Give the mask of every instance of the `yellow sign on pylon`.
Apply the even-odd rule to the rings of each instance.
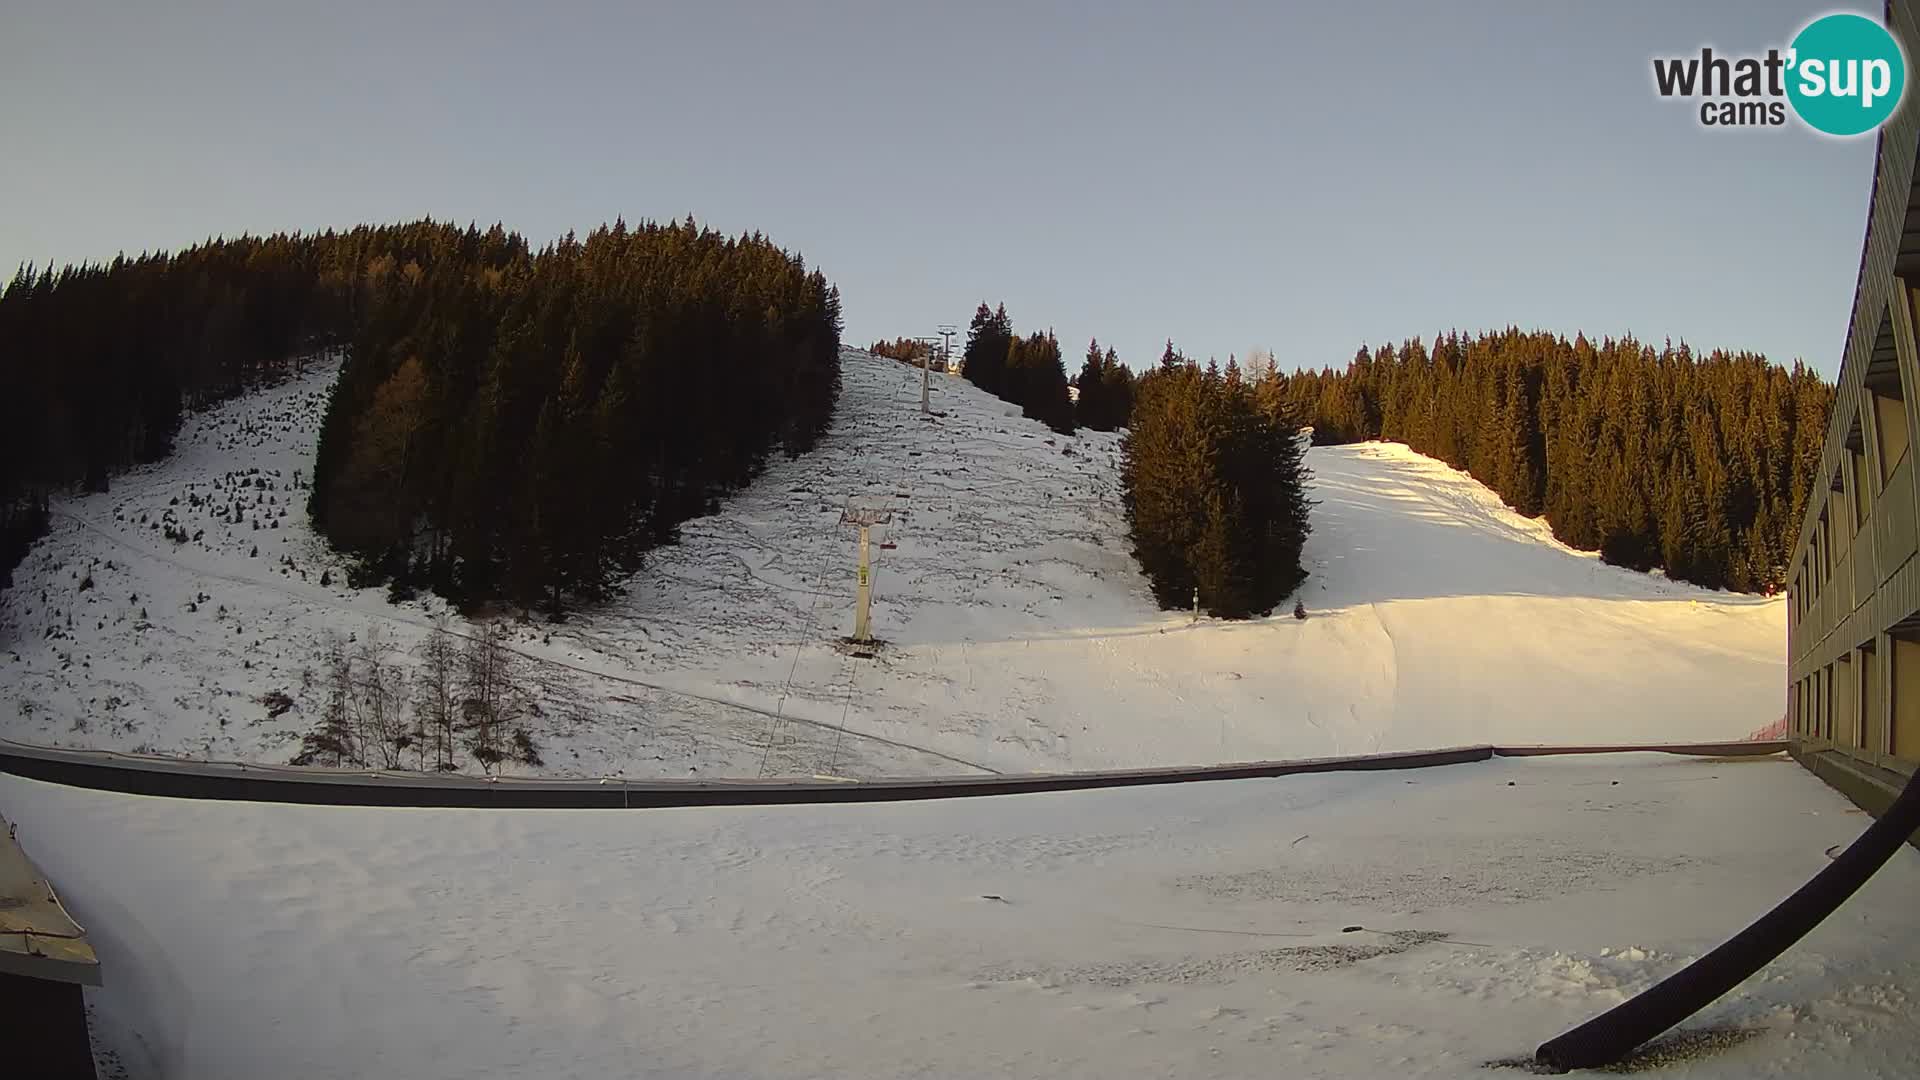
[[[870,527],[890,522],[890,510],[880,507],[860,507],[850,504],[842,517],[842,523],[855,525],[859,528],[857,589],[855,619],[852,640],[859,642],[871,641],[870,618]]]

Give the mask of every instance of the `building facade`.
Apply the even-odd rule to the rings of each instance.
[[[1920,147],[1920,109],[1909,99],[1881,130],[1867,234],[1832,416],[1790,566],[1787,717],[1795,757],[1876,814],[1920,764],[1920,546],[1920,477],[1913,450],[1920,433],[1920,199],[1914,191],[1916,152]],[[1889,4],[1887,24],[1913,57],[1920,38],[1909,3]]]

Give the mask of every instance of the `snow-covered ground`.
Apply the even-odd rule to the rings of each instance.
[[[1494,741],[1528,743],[1741,738],[1782,715],[1784,601],[1711,592],[1609,567],[1563,547],[1469,478],[1395,444],[1316,449],[1308,617],[1225,623],[1156,611],[1127,550],[1117,476],[1117,435],[1058,436],[956,378],[934,378],[934,419],[918,415],[918,371],[850,349],[836,425],[815,453],[776,463],[714,516],[687,523],[680,545],[658,551],[620,599],[555,626],[519,625],[517,647],[540,662],[542,714],[533,727],[549,773],[635,776],[835,774],[861,776],[1122,767],[1359,753]],[[116,480],[111,493],[61,500],[51,536],[31,553],[0,603],[0,735],[27,741],[284,762],[316,718],[327,636],[378,637],[403,666],[441,605],[433,599],[394,607],[380,590],[349,590],[344,569],[304,523],[305,481],[332,368],[316,367],[307,376],[189,419],[172,459]],[[887,643],[872,659],[849,656],[836,640],[852,628],[855,532],[839,520],[849,502],[892,510],[891,523],[875,530],[874,631]],[[278,690],[295,706],[275,717],[261,699]]]
[[[90,994],[97,1036],[131,1078],[529,1076],[1467,1076],[1513,1058],[1704,952],[1816,871],[1866,818],[1784,758],[1730,761],[1618,755],[926,803],[609,812],[350,809],[138,799],[0,776],[0,805],[99,947],[107,986]],[[1470,479],[1396,445],[1316,448],[1308,617],[1223,623],[1156,611],[1125,547],[1113,435],[1057,436],[954,378],[934,380],[935,418],[917,415],[918,373],[850,350],[836,426],[814,454],[784,461],[652,559],[619,599],[557,625],[517,624],[515,647],[536,663],[544,771],[563,774],[861,776],[1072,769],[1359,753],[1463,744],[1741,738],[1781,715],[1784,603],[1681,586],[1567,550]],[[192,417],[174,458],[57,505],[54,527],[0,599],[0,735],[39,742],[281,761],[315,719],[328,637],[377,638],[401,666],[445,606],[347,588],[345,568],[304,524],[314,436],[332,369]],[[1911,909],[1920,859],[1907,849],[1838,916],[1704,1017],[1652,1069],[1697,1076],[1912,1076],[1919,1053]],[[874,657],[849,655],[855,534],[839,520],[849,503],[892,511],[875,536]]]
[[[0,776],[0,803],[99,949],[106,986],[90,993],[96,1033],[132,1078],[508,1077],[1472,1077],[1618,1002],[1723,940],[1827,863],[1827,849],[1853,840],[1867,818],[1785,757],[1723,761],[1615,754],[1579,759],[1501,759],[1468,766],[917,803],[631,811],[446,811],[193,802],[113,795]],[[1883,872],[1801,944],[1686,1027],[1691,1034],[1649,1071],[1698,1077],[1912,1077],[1920,1055],[1913,898],[1920,889],[1920,854],[1903,848]]]

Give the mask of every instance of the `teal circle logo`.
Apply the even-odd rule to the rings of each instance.
[[[1789,50],[1787,97],[1801,119],[1816,130],[1833,136],[1854,136],[1875,130],[1890,117],[1903,98],[1905,79],[1905,58],[1897,41],[1881,24],[1859,14],[1839,13],[1822,16],[1805,26],[1793,40]]]

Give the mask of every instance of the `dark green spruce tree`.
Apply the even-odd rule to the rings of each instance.
[[[983,301],[978,307],[970,323],[963,358],[962,375],[979,388],[997,396],[1006,396],[1008,352],[1013,342],[1012,328],[1003,303],[996,309],[990,309]]]
[[[1113,430],[1108,424],[1108,411],[1106,406],[1104,356],[1096,339],[1090,341],[1083,364],[1074,381],[1076,391],[1075,414],[1078,425],[1099,430]]]
[[[1102,362],[1104,386],[1102,390],[1104,430],[1116,430],[1128,426],[1133,404],[1135,379],[1133,374],[1119,359],[1114,349],[1109,347]]]
[[[1223,373],[1211,364],[1206,370],[1184,360],[1170,345],[1160,366],[1137,381],[1133,412],[1123,444],[1123,498],[1134,552],[1161,607],[1186,608],[1197,597],[1202,609],[1221,618],[1243,618],[1268,614],[1304,581],[1303,550],[1310,528],[1306,468],[1295,424],[1260,407],[1258,393],[1232,361]]]

